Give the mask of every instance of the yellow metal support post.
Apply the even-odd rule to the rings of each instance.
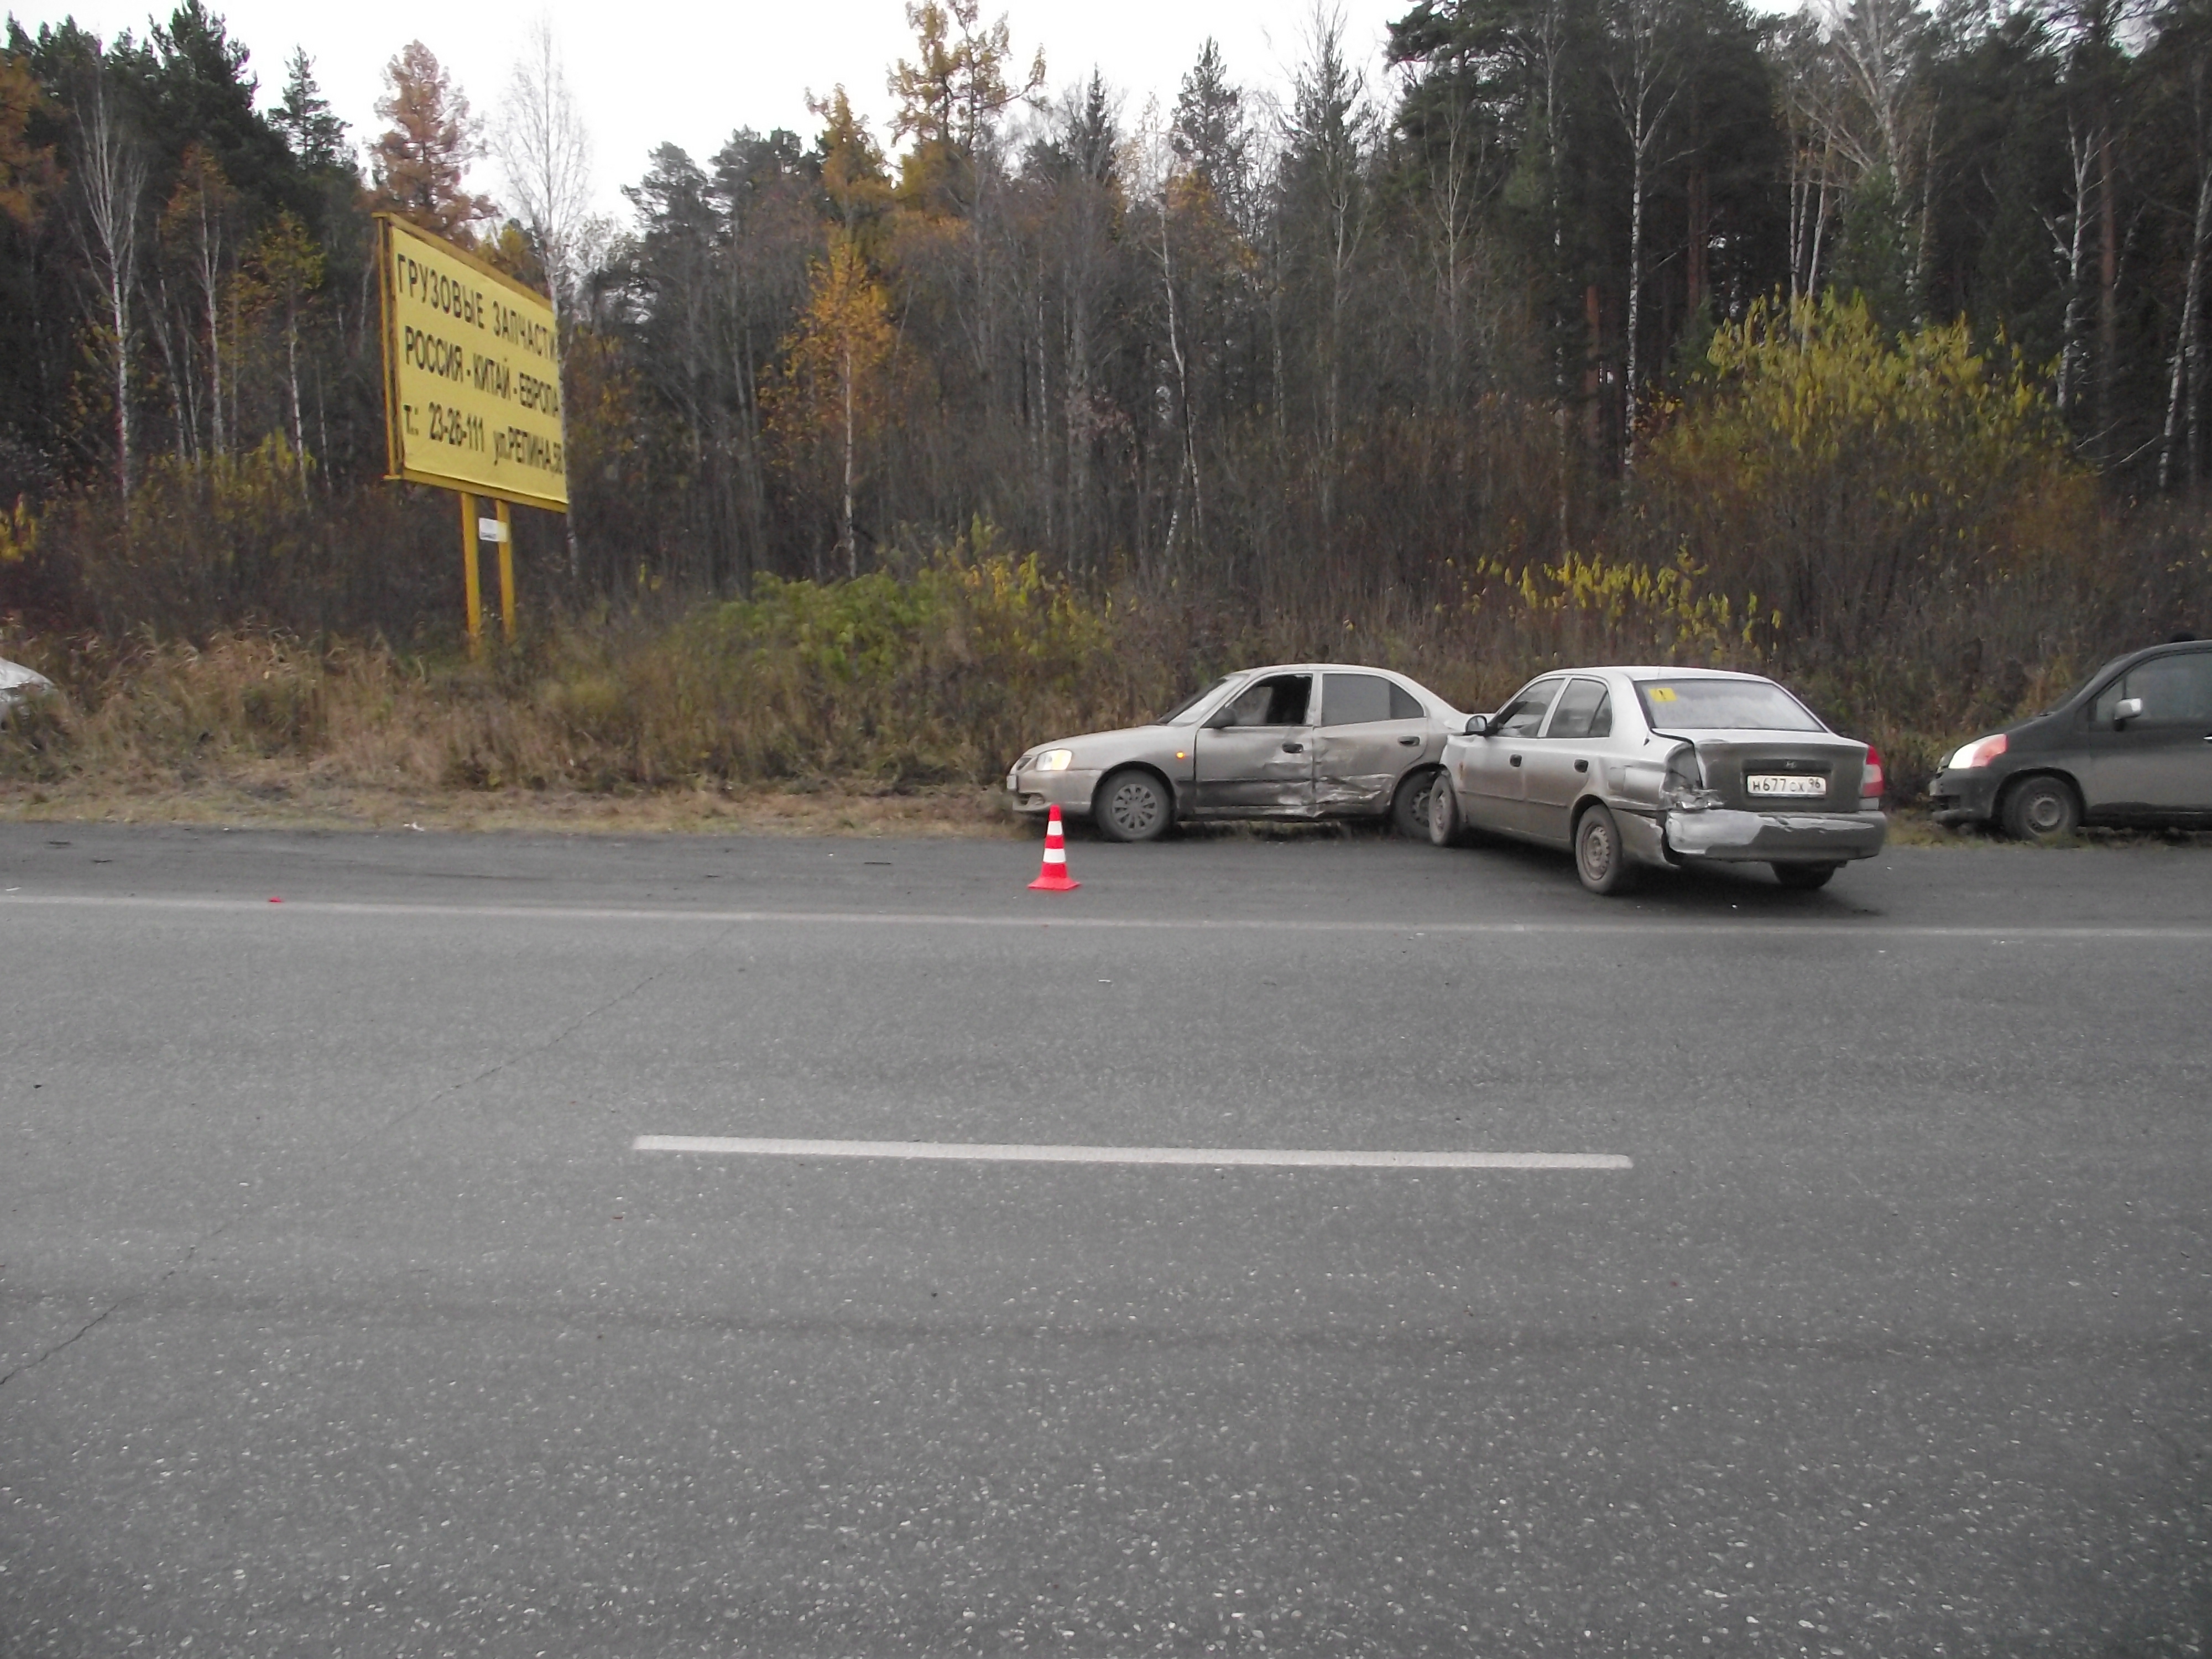
[[[459,493],[462,526],[465,568],[465,620],[469,646],[472,655],[481,648],[481,588],[479,568],[479,544],[475,501],[469,492]]]
[[[499,526],[499,568],[503,636],[507,643],[513,644],[516,632],[516,599],[512,550],[512,532],[509,504],[503,497],[495,503],[497,521]]]

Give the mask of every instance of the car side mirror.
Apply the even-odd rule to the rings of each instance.
[[[1231,708],[1223,708],[1204,722],[1204,729],[1224,729],[1234,725],[1234,713]]]
[[[2130,696],[2120,700],[2114,708],[2113,720],[2116,726],[2142,716],[2144,711],[2144,702],[2141,697]]]
[[[1468,717],[1463,729],[1465,735],[1486,737],[1491,734],[1491,716],[1484,714],[1475,714]]]

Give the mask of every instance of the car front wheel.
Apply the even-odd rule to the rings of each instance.
[[[1422,838],[1429,834],[1430,800],[1441,775],[1433,769],[1425,769],[1408,775],[1399,785],[1393,797],[1392,820],[1397,833],[1408,838]]]
[[[1465,840],[1466,826],[1454,790],[1445,776],[1439,773],[1432,782],[1428,797],[1428,836],[1433,844],[1439,847],[1450,847],[1461,844]]]
[[[1612,896],[1627,892],[1635,884],[1637,871],[1622,846],[1617,822],[1607,806],[1600,804],[1590,805],[1576,827],[1574,848],[1577,873],[1585,889],[1596,896]]]
[[[2079,800],[2070,786],[2060,778],[2044,776],[2031,778],[2015,787],[2007,798],[2002,817],[2008,833],[2016,839],[2044,845],[2066,839],[2079,828],[2081,816]]]
[[[1170,825],[1173,816],[1172,802],[1164,786],[1153,774],[1131,768],[1110,775],[1103,781],[1095,802],[1094,821],[1103,837],[1119,842],[1140,842],[1158,839]]]

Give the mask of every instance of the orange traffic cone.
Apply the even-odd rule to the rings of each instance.
[[[1058,805],[1049,807],[1046,836],[1040,872],[1028,886],[1033,890],[1072,891],[1082,884],[1072,879],[1068,874],[1061,813]]]

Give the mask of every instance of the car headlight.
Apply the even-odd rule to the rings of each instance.
[[[1045,751],[1037,757],[1034,763],[1035,769],[1041,772],[1062,772],[1068,769],[1073,758],[1072,750],[1062,748]]]
[[[2008,751],[2008,737],[2001,733],[1978,739],[1962,747],[1951,755],[1945,763],[1946,770],[1975,769],[1986,767]]]

